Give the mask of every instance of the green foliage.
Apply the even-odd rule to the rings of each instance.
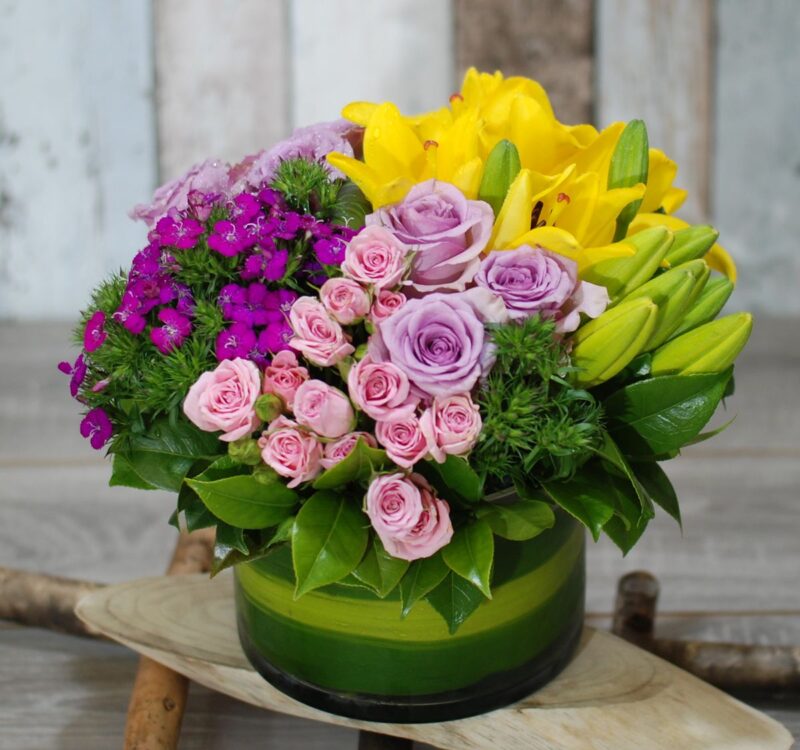
[[[487,598],[491,598],[490,582],[494,552],[494,536],[488,522],[484,520],[477,520],[456,530],[450,543],[442,549],[442,556],[444,561],[453,572],[462,577],[478,588]]]
[[[371,447],[360,437],[347,457],[322,473],[313,483],[314,488],[320,490],[336,489],[350,483],[368,481],[374,473],[392,467],[393,464],[384,450]]]
[[[362,192],[353,182],[348,180],[341,187],[331,211],[331,220],[338,224],[343,225],[355,230],[364,226],[366,214],[370,213],[372,209],[371,205]]]
[[[460,626],[486,599],[479,589],[457,574],[450,572],[440,584],[426,596],[427,601],[440,613],[447,623],[450,634],[455,634]]]
[[[508,486],[515,481],[526,482],[534,475],[544,480],[571,477],[601,441],[600,424],[602,410],[588,391],[573,388],[565,379],[570,371],[568,355],[554,336],[554,323],[534,316],[520,322],[491,328],[491,336],[496,349],[496,362],[477,397],[483,419],[482,435],[469,460],[478,474],[486,476],[488,491]]]
[[[442,558],[441,551],[430,557],[416,560],[412,562],[406,574],[400,582],[400,591],[402,606],[402,617],[406,617],[416,602],[423,598],[440,584],[449,573],[449,568]]]
[[[447,454],[445,461],[441,464],[435,461],[427,461],[417,465],[417,469],[436,486],[442,495],[452,499],[453,492],[466,503],[473,504],[478,502],[484,497],[484,482],[482,477],[477,474],[468,461],[461,457]]]
[[[283,194],[288,205],[294,210],[306,213],[312,213],[323,218],[328,218],[333,211],[343,180],[332,180],[325,166],[319,162],[298,158],[282,161],[277,167],[272,186]]]
[[[487,522],[496,536],[515,541],[523,541],[533,538],[554,525],[555,521],[555,515],[549,502],[540,499],[524,498],[513,503],[507,504],[496,503],[483,505],[478,512],[478,516]]]
[[[409,568],[409,562],[393,557],[387,553],[380,540],[377,536],[373,535],[372,541],[368,548],[363,560],[353,572],[354,577],[367,586],[381,598],[386,597],[397,585]]]

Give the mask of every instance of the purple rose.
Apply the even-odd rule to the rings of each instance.
[[[391,362],[407,376],[415,393],[425,397],[440,397],[469,392],[482,374],[482,356],[486,344],[483,323],[472,303],[460,294],[444,294],[440,293],[409,301],[394,314],[380,322],[369,343],[369,353],[375,362]]]
[[[173,209],[180,211],[189,207],[189,192],[196,191],[203,194],[225,194],[230,190],[229,165],[218,160],[207,160],[191,167],[186,174],[158,188],[155,192],[150,204],[139,204],[130,211],[131,218],[142,220],[149,226],[153,226],[156,221]]]
[[[482,262],[474,283],[485,288],[502,298],[511,319],[521,319],[534,314],[556,319],[559,332],[575,331],[580,322],[580,312],[595,318],[605,309],[609,300],[606,288],[578,280],[577,266],[572,260],[541,248],[524,245],[512,250],[492,251]]]
[[[381,225],[387,227],[397,239],[416,251],[411,267],[410,286],[420,293],[446,289],[462,291],[473,278],[479,267],[479,257],[489,241],[494,219],[492,208],[486,202],[469,200],[454,185],[441,181],[429,180],[414,186],[401,203],[383,207],[365,218],[367,225]]]

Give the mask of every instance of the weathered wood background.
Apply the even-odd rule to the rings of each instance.
[[[800,256],[795,247],[800,225],[800,86],[796,85],[800,61],[800,4],[793,0],[446,0],[1,0],[0,21],[0,317],[20,319],[72,318],[98,277],[125,264],[144,239],[144,230],[127,219],[126,210],[148,197],[154,186],[210,155],[233,160],[276,141],[296,125],[336,117],[342,104],[353,99],[393,99],[407,111],[422,111],[444,101],[469,65],[538,77],[550,90],[557,113],[566,121],[594,120],[598,124],[641,116],[648,122],[652,141],[680,162],[679,183],[691,191],[683,213],[688,219],[715,222],[740,263],[743,278],[732,306],[779,314],[800,314]]]

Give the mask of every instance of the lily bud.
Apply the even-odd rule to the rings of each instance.
[[[730,315],[697,327],[668,342],[654,353],[651,364],[652,375],[713,373],[725,371],[734,361],[748,340],[752,329],[752,314],[743,312]]]
[[[602,261],[585,269],[581,279],[607,287],[613,305],[650,279],[662,263],[673,241],[673,235],[666,227],[657,226],[644,230],[626,238],[618,244],[630,247],[633,253],[625,257],[613,258]]]
[[[268,423],[274,420],[282,413],[284,406],[282,399],[274,393],[267,393],[260,396],[255,403],[255,410],[258,417],[263,421]]]
[[[665,258],[672,267],[692,260],[702,258],[713,246],[719,235],[719,231],[708,225],[698,225],[675,231],[674,236],[674,241]]]
[[[574,377],[576,385],[587,387],[597,385],[613,377],[640,353],[653,332],[658,311],[657,305],[649,298],[642,297],[634,300],[627,301],[609,310],[580,328],[573,337],[572,362],[579,369]]]
[[[674,338],[715,318],[723,308],[734,288],[733,282],[724,277],[718,277],[708,282],[696,300],[687,311],[678,327],[672,334]]]
[[[608,178],[608,189],[631,187],[640,183],[647,183],[649,167],[649,144],[646,126],[643,120],[632,120],[626,125],[619,138],[610,162]],[[642,202],[640,198],[624,207],[617,218],[614,240],[620,240],[624,237]]]
[[[521,162],[517,148],[511,141],[504,139],[498,142],[487,157],[483,175],[478,193],[478,199],[485,201],[490,204],[496,217],[498,215],[512,182],[521,169]]]

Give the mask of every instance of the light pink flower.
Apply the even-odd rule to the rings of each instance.
[[[309,361],[322,367],[328,367],[339,362],[354,352],[354,347],[350,344],[339,323],[331,318],[319,299],[307,296],[298,298],[292,305],[289,315],[289,322],[295,335],[289,342],[290,346],[304,355]]]
[[[343,274],[364,285],[372,285],[379,289],[395,286],[401,281],[406,270],[407,247],[400,242],[387,230],[379,226],[371,226],[364,229],[350,241],[345,252],[345,259],[341,267]]]
[[[375,430],[378,441],[385,449],[388,456],[398,465],[405,468],[410,468],[429,453],[432,447],[421,426],[420,421],[416,415],[412,414],[407,417],[389,421],[377,421]]]
[[[261,392],[261,382],[259,370],[253,362],[240,358],[222,361],[213,371],[203,373],[191,387],[184,401],[183,410],[188,419],[202,430],[210,432],[222,431],[221,440],[229,442],[234,441],[253,431],[258,425],[260,421],[256,415],[254,405]]]
[[[382,288],[376,295],[369,315],[369,319],[374,325],[387,318],[397,311],[406,303],[407,299],[403,293],[390,291]]]
[[[355,422],[355,416],[349,400],[344,393],[320,380],[311,379],[304,382],[295,393],[293,409],[296,420],[299,424],[312,430],[322,437],[337,438],[351,430]]]
[[[595,318],[604,312],[610,301],[607,288],[585,281],[579,281],[571,297],[561,311],[561,316],[556,323],[556,331],[560,333],[567,333],[577,330],[580,324],[580,313],[584,314],[590,318]]]
[[[284,350],[274,355],[271,364],[264,370],[263,393],[272,393],[280,397],[288,409],[292,409],[295,394],[300,385],[309,378],[308,370],[304,367],[299,366],[296,355],[291,350]]]
[[[283,416],[272,422],[270,428],[258,441],[263,461],[282,476],[289,478],[288,487],[293,488],[303,482],[313,479],[321,470],[322,444],[312,435],[299,429]]]
[[[429,557],[448,543],[452,537],[453,530],[449,515],[449,505],[436,497],[431,487],[421,475],[413,474],[406,476],[396,473],[376,477],[371,483],[366,496],[367,513],[374,528],[389,554],[400,559],[411,560]]]
[[[401,419],[411,415],[419,402],[419,398],[411,395],[409,379],[404,372],[390,362],[374,362],[368,354],[350,369],[348,376],[348,388],[350,397],[355,405],[369,416],[377,420]]]
[[[361,319],[367,314],[370,308],[370,297],[366,290],[357,282],[347,278],[335,277],[327,280],[320,289],[320,298],[324,306],[335,320],[344,325],[352,324]]]
[[[465,455],[473,448],[480,434],[482,423],[478,407],[472,400],[469,394],[460,394],[447,397],[436,397],[430,407],[425,411],[420,419],[421,428],[430,446],[431,455],[439,463],[446,461],[446,455]]]
[[[377,444],[375,439],[370,433],[364,432],[352,432],[345,435],[339,439],[324,446],[324,456],[321,460],[322,466],[326,469],[330,469],[348,456],[354,448],[359,438],[363,439],[370,447],[376,448]]]

